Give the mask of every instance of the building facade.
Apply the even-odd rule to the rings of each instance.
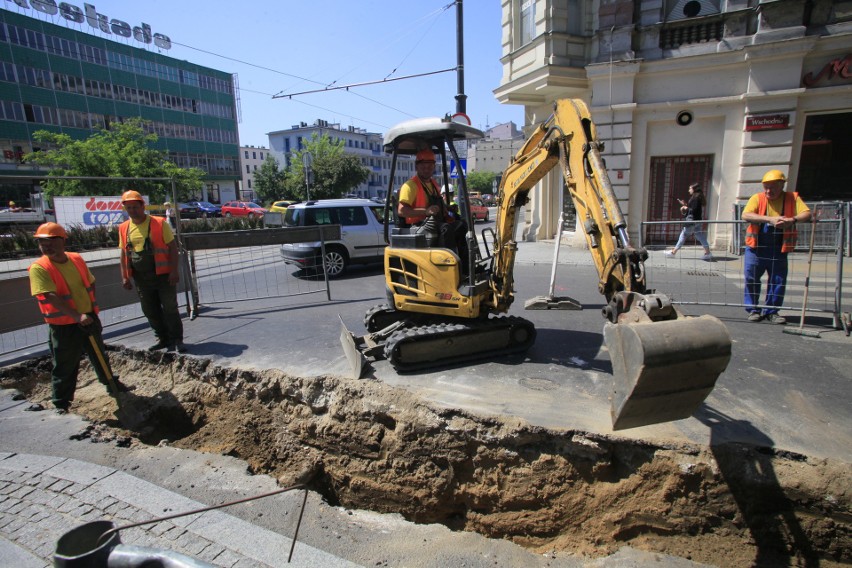
[[[472,142],[468,152],[468,171],[490,172],[501,174],[511,162],[514,156],[522,146],[524,142],[523,132],[518,129],[514,122],[510,122],[489,128],[484,132],[485,138]]]
[[[701,182],[708,200],[708,219],[734,219],[735,209],[761,188],[761,177],[768,169],[780,169],[788,175],[788,189],[799,191],[805,201],[849,201],[852,197],[852,174],[846,163],[852,152],[852,2],[844,0],[502,0],[503,78],[494,93],[501,102],[524,105],[527,130],[550,116],[554,100],[570,97],[584,99],[590,106],[613,185],[635,239],[640,221],[663,221],[677,219],[674,197],[685,197],[688,183]],[[566,200],[560,174],[554,170],[542,182],[552,191],[533,191],[526,235],[531,239],[553,237]],[[666,244],[676,239],[677,231],[643,236],[645,244]]]
[[[239,150],[240,160],[241,182],[240,199],[251,201],[255,200],[254,181],[254,175],[261,167],[264,162],[270,155],[269,150],[262,146],[258,147],[252,146],[241,146]]]
[[[36,149],[32,134],[39,129],[64,133],[75,139],[87,138],[97,129],[132,116],[147,120],[147,128],[158,135],[157,148],[166,152],[170,160],[182,167],[196,167],[206,171],[205,184],[197,198],[217,202],[236,199],[239,188],[239,141],[234,80],[233,75],[0,9],[0,180],[4,195],[27,195],[38,192],[34,183],[2,182],[2,175],[27,175],[33,168],[21,161],[22,156]]]
[[[326,135],[333,141],[342,141],[344,152],[360,159],[362,165],[370,170],[370,175],[367,181],[350,192],[357,197],[385,199],[390,181],[391,157],[383,151],[383,135],[352,126],[341,128],[340,124],[333,123],[323,120],[316,120],[312,125],[303,122],[288,129],[268,133],[270,153],[279,163],[282,169],[288,167],[296,152],[304,149],[306,144],[312,137]],[[400,187],[404,182],[415,174],[413,157],[399,156],[393,183],[394,188]]]

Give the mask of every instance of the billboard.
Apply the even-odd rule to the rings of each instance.
[[[102,225],[117,225],[128,218],[121,205],[120,196],[97,196],[63,197],[56,196],[53,200],[55,213],[57,222],[64,227],[77,226],[84,228],[91,228]],[[147,206],[149,200],[148,195],[143,197]]]

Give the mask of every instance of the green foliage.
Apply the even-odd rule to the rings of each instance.
[[[489,193],[493,193],[493,182],[496,177],[495,172],[475,171],[469,173],[466,178],[468,191],[477,191],[483,194]]]
[[[267,203],[280,199],[295,199],[295,196],[290,196],[285,185],[287,172],[280,169],[280,163],[269,154],[258,171],[254,175],[254,190],[257,196],[258,201]]]
[[[306,153],[310,153],[310,199],[324,199],[339,198],[348,193],[369,178],[369,169],[361,165],[360,159],[352,155],[345,154],[343,140],[332,141],[326,133],[318,137],[315,133],[305,144],[305,148],[294,153],[285,181],[287,198],[307,199],[304,162],[303,157]]]
[[[136,180],[124,181],[86,180],[69,180],[66,176],[107,177],[130,177],[134,178],[151,177],[170,178],[175,180],[179,199],[184,199],[193,192],[200,189],[205,172],[197,168],[183,169],[166,159],[166,153],[152,147],[158,139],[155,133],[146,134],[143,121],[137,117],[121,122],[112,123],[109,129],[99,129],[86,140],[74,140],[69,135],[41,130],[35,132],[32,137],[44,146],[42,150],[27,154],[23,160],[49,169],[47,175],[52,178],[41,183],[47,196],[118,195],[127,189],[135,189],[150,196],[152,202],[161,202],[171,198],[171,183],[166,181],[158,182]]]

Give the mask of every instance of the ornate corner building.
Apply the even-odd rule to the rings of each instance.
[[[549,117],[554,100],[568,97],[585,99],[592,110],[612,183],[635,236],[641,221],[679,220],[674,199],[686,197],[689,183],[702,182],[708,201],[707,218],[726,221],[735,218],[737,207],[760,189],[763,172],[776,168],[788,173],[788,186],[808,201],[852,201],[852,169],[848,164],[852,151],[852,0],[502,0],[502,80],[494,95],[503,103],[524,105],[526,129]],[[554,237],[560,213],[570,207],[570,197],[556,190],[548,203],[534,190],[524,232],[529,240]],[[653,230],[643,235],[644,244],[665,244],[676,239],[678,228]],[[554,171],[539,183],[562,185],[560,174]]]

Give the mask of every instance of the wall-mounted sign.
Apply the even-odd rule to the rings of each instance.
[[[789,127],[789,114],[775,114],[771,115],[747,116],[746,119],[745,131],[757,131],[766,130],[785,129]]]
[[[137,41],[148,44],[154,43],[158,47],[165,49],[171,49],[171,41],[169,37],[158,33],[153,34],[150,25],[143,23],[139,26],[132,27],[126,22],[98,13],[94,5],[85,3],[83,11],[77,6],[62,1],[57,5],[56,0],[10,0],[22,8],[35,10],[51,16],[59,14],[63,18],[72,22],[81,24],[86,22],[93,28],[97,29],[106,34],[115,34],[122,37],[133,38]]]
[[[838,58],[826,63],[816,76],[813,72],[807,73],[802,80],[802,84],[806,87],[810,87],[814,86],[819,82],[823,80],[828,81],[837,77],[843,79],[848,79],[852,78],[852,55],[848,55],[842,58]]]

